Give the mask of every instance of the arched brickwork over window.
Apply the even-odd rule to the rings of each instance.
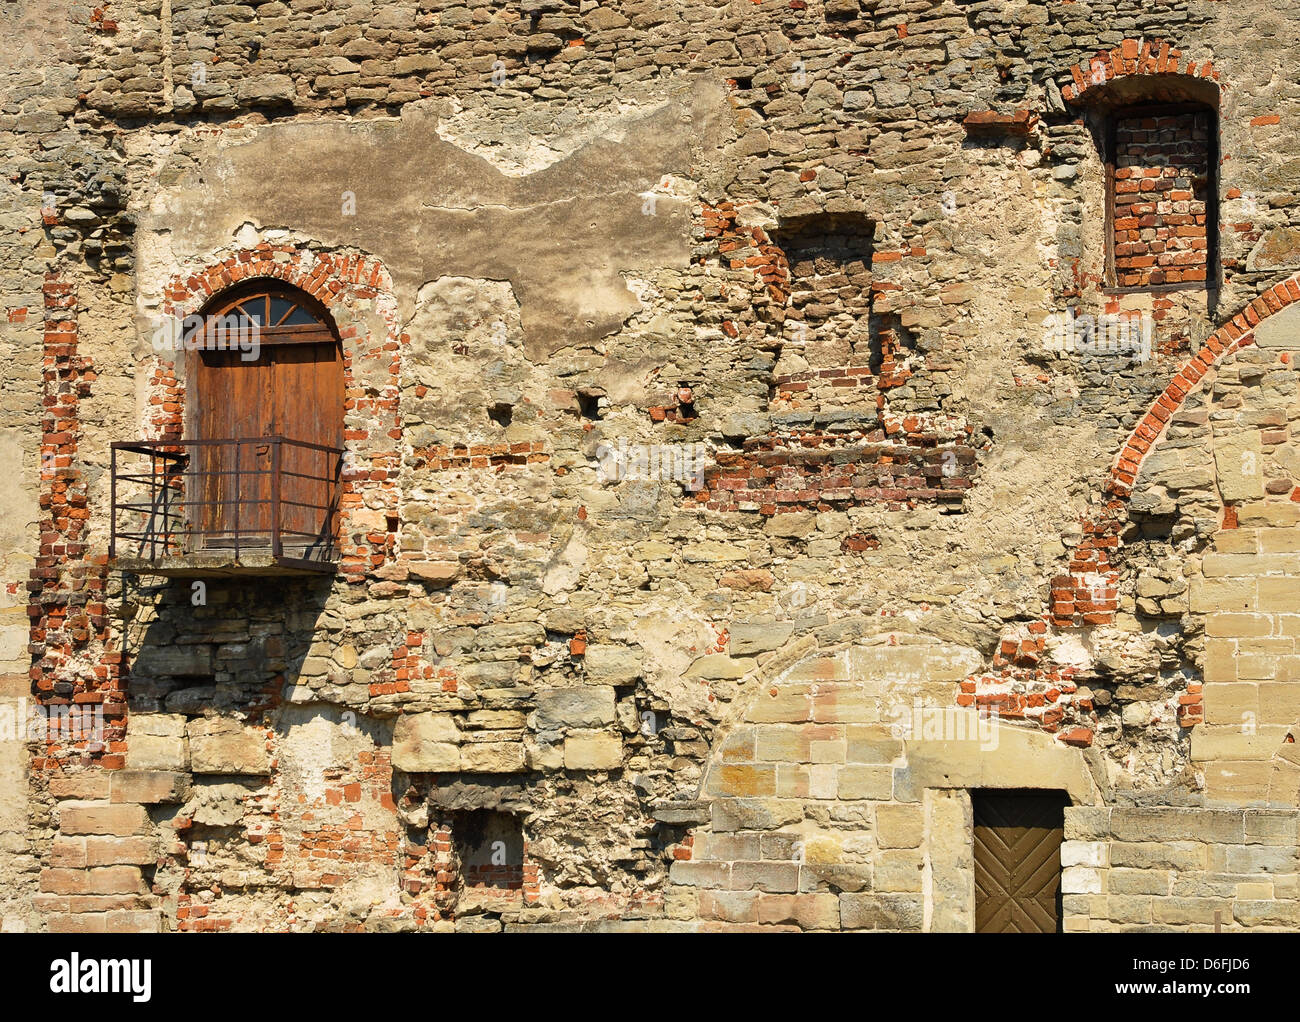
[[[1105,169],[1105,209],[1106,283],[1109,290],[1150,292],[1189,288],[1216,290],[1218,282],[1218,76],[1210,62],[1184,61],[1180,52],[1161,40],[1129,40],[1070,69],[1072,80],[1061,92],[1074,106],[1083,110],[1095,137]]]
[[[1226,87],[1220,80],[1220,74],[1211,61],[1184,57],[1183,52],[1165,40],[1138,40],[1128,39],[1108,51],[1102,50],[1089,59],[1069,68],[1071,81],[1062,88],[1063,98],[1077,106],[1086,106],[1100,99],[1106,92],[1105,86],[1119,84],[1124,79],[1134,76],[1159,76],[1167,81],[1181,78],[1183,87],[1196,82]]]

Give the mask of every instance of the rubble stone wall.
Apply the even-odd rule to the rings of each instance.
[[[972,929],[971,791],[1045,787],[1066,793],[1065,927],[1295,928],[1297,806],[1294,496],[1300,233],[1295,192],[1296,18],[1260,3],[1010,0],[526,0],[25,3],[0,3],[0,370],[1,374],[0,657],[10,726],[0,756],[0,929],[51,930],[653,928]],[[116,569],[109,559],[111,441],[185,437],[198,400],[184,356],[155,346],[159,326],[247,279],[297,286],[325,303],[347,371],[340,567],[330,576],[177,579]],[[1123,129],[1132,157],[1169,203],[1126,222],[1107,213],[1106,131],[1126,106],[1179,102],[1211,108],[1217,139],[1165,140],[1182,122]],[[1111,288],[1108,246],[1151,286]],[[31,715],[70,726],[26,734]]]

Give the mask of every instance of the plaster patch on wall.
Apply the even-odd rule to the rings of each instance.
[[[621,142],[634,122],[664,108],[668,101],[640,100],[627,96],[624,89],[616,94],[592,95],[579,105],[570,105],[557,111],[551,106],[536,106],[516,121],[511,132],[503,137],[498,110],[481,94],[452,99],[450,114],[439,119],[436,131],[439,138],[488,161],[504,176],[518,179],[546,169],[597,139]]]
[[[519,300],[529,357],[541,358],[568,344],[591,343],[616,332],[639,306],[621,274],[689,264],[689,204],[679,180],[693,173],[699,149],[715,131],[723,104],[717,87],[702,80],[636,117],[620,116],[567,142],[562,158],[526,176],[509,176],[487,159],[440,138],[438,128],[445,105],[412,104],[398,119],[283,123],[207,138],[194,137],[164,172],[172,183],[141,217],[140,234],[171,230],[171,260],[182,264],[222,248],[247,221],[294,232],[327,249],[358,248],[379,258],[392,274],[403,318],[410,317],[419,285],[446,275],[509,281]],[[311,184],[301,184],[297,153],[313,152]],[[645,196],[667,179],[673,183],[646,213]]]

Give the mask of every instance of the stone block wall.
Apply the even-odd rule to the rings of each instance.
[[[669,873],[704,928],[968,932],[976,928],[971,793],[1028,786],[1066,795],[1060,907],[1065,932],[1146,931],[1292,930],[1299,922],[1297,808],[1218,808],[1204,800],[1178,806],[1142,804],[1108,789],[1098,761],[1004,721],[949,707],[933,693],[947,675],[961,674],[959,649],[907,644],[893,647],[857,647],[836,659],[809,658],[760,683],[742,720],[730,728],[706,776],[703,822]]]
[[[1062,845],[1064,926],[1067,931],[1160,931],[1213,932],[1241,930],[1293,932],[1300,918],[1296,827],[1300,817],[1294,810],[1239,810],[1180,807],[1117,806],[1104,808],[1066,808],[1066,842]]]
[[[1033,787],[1067,792],[1076,803],[1090,805],[1102,798],[1090,761],[1037,729],[1021,729],[955,704],[956,689],[978,657],[971,649],[894,634],[877,641],[855,644],[836,657],[811,656],[781,670],[779,658],[757,676],[739,718],[729,726],[712,758],[702,791],[701,826],[669,874],[705,928],[780,926],[808,930],[972,931],[976,923],[971,791],[1023,786],[1031,775]]]

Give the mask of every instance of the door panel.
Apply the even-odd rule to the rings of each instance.
[[[191,457],[198,473],[198,489],[202,504],[196,516],[204,546],[233,546],[237,533],[241,544],[270,531],[270,456],[266,445],[237,445],[223,443],[200,446]],[[200,351],[198,379],[199,413],[196,422],[196,440],[227,440],[267,436],[271,417],[271,350],[263,348],[256,360],[244,361],[238,351]]]
[[[335,537],[337,455],[285,443],[278,446],[278,471],[273,472],[278,445],[250,441],[271,437],[337,448],[342,448],[344,388],[342,352],[335,335],[309,298],[289,292],[244,289],[211,315],[232,315],[258,324],[258,358],[245,361],[240,350],[200,350],[195,353],[191,411],[192,435],[198,441],[225,441],[190,450],[195,479],[189,489],[201,505],[190,510],[200,547],[266,546],[278,522],[284,553],[294,557]],[[272,506],[278,481],[279,508]],[[267,319],[268,309],[280,318]]]
[[[1068,800],[1063,793],[1044,791],[973,791],[976,922],[976,932],[1059,932],[1061,924],[1060,899],[1060,848],[1063,838],[1063,812]]]
[[[344,393],[342,362],[337,343],[333,342],[284,345],[273,348],[273,432],[292,440],[332,447],[342,447],[342,412]],[[282,449],[280,496],[282,504],[281,524],[286,545],[302,546],[333,535],[333,517],[328,509],[333,501],[333,457],[319,451],[286,445]]]

